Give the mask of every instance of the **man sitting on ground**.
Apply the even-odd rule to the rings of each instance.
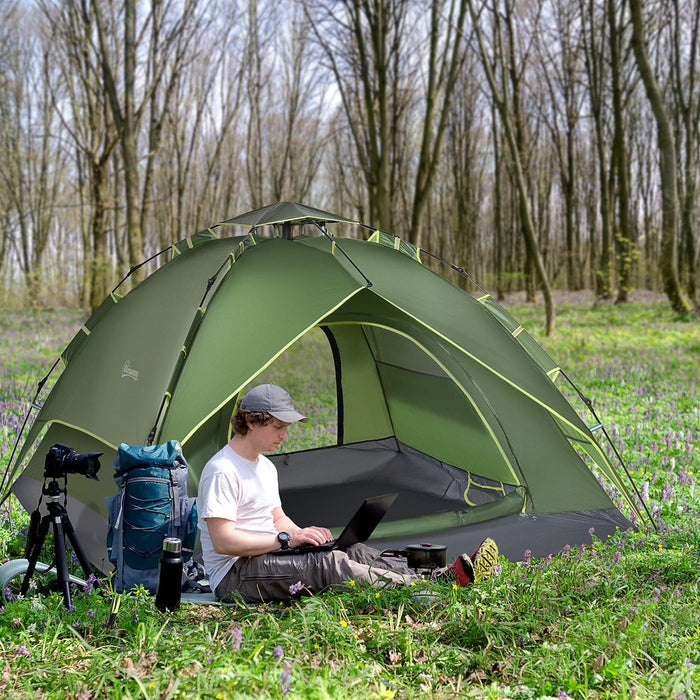
[[[312,593],[328,588],[346,588],[349,580],[373,582],[382,581],[394,586],[420,580],[420,576],[400,562],[383,558],[380,552],[364,544],[356,544],[344,550],[319,551],[287,556],[269,554],[282,548],[325,544],[333,539],[328,528],[318,526],[300,527],[285,514],[281,504],[276,467],[263,453],[275,451],[286,437],[289,424],[308,419],[295,410],[287,392],[273,384],[264,384],[254,388],[244,396],[232,420],[234,434],[231,440],[209,460],[201,474],[198,496],[199,522],[204,564],[217,599],[230,601],[235,591],[248,601],[287,600],[298,586]],[[463,554],[449,567],[461,586],[489,576],[498,559],[498,549],[494,541],[487,538],[471,556]]]

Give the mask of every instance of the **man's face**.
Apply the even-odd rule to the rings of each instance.
[[[272,421],[265,426],[255,425],[250,426],[250,435],[255,441],[256,447],[260,453],[270,452],[274,452],[287,437],[287,430],[290,423],[285,423],[273,417]]]

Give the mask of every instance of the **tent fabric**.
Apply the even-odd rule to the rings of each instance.
[[[617,475],[586,425],[556,386],[558,366],[504,309],[488,295],[475,299],[420,263],[420,251],[389,234],[373,233],[369,241],[331,236],[264,237],[253,231],[231,238],[218,238],[231,222],[252,226],[283,223],[282,215],[319,223],[351,221],[294,203],[233,218],[173,245],[171,259],[123,297],[111,294],[63,352],[65,367],[30,430],[19,458],[23,459],[45,428],[47,433],[13,489],[27,509],[33,507],[41,488],[43,458],[49,445],[60,441],[82,452],[102,451],[110,462],[117,445],[180,440],[189,463],[192,489],[206,460],[228,439],[229,419],[241,392],[265,369],[308,332],[317,327],[325,332],[336,373],[338,419],[337,446],[276,457],[285,508],[301,521],[342,526],[341,514],[368,496],[395,489],[401,494],[377,533],[378,542],[406,543],[406,539],[448,541],[450,546],[496,521],[522,528],[514,542],[529,536],[531,552],[557,552],[564,532],[573,545],[587,540],[590,526],[601,535],[631,524],[619,513],[579,453],[583,451],[634,507]],[[97,567],[104,558],[104,498],[114,490],[108,479],[96,483],[72,476],[69,492],[90,529],[78,534]],[[517,547],[498,541],[503,551],[517,558]]]

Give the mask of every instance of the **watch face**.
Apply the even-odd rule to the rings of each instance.
[[[277,534],[277,538],[280,543],[282,548],[284,549],[288,548],[290,539],[290,535],[285,532],[281,532]]]

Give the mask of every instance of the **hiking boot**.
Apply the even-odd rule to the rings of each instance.
[[[478,582],[489,578],[493,572],[494,568],[498,562],[499,552],[498,547],[494,540],[490,538],[486,538],[479,546],[471,556],[471,561],[473,565],[473,581]]]
[[[466,553],[459,556],[452,565],[447,568],[454,571],[456,581],[459,586],[467,586],[475,581],[475,569],[471,558]]]

